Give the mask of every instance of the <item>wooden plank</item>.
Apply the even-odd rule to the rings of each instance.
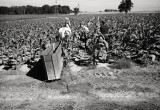
[[[56,54],[56,58],[57,62],[56,67],[57,67],[56,74],[56,79],[60,79],[61,73],[62,73],[63,63],[63,59],[61,55],[62,53],[61,45],[59,45],[59,46],[55,54]]]
[[[61,72],[58,76],[56,76],[60,78],[62,73],[63,67],[63,63],[62,50],[62,46],[61,45],[59,46],[60,50],[59,48],[60,54],[58,55],[60,59],[59,62],[60,60],[60,65],[59,63],[60,66],[60,70]]]
[[[56,79],[55,74],[54,75],[55,71],[54,70],[52,61],[48,62],[45,62],[45,65],[46,67],[48,80],[51,80]]]
[[[51,55],[45,55],[44,57],[43,55],[43,59],[46,71],[46,75],[48,79],[46,80],[51,80],[56,78],[55,75],[54,67],[52,61],[51,57],[53,56]]]
[[[44,56],[44,61],[47,62],[52,61],[52,56],[50,55],[44,55],[43,58]]]
[[[54,54],[52,54],[52,63],[54,68],[55,78],[56,80],[56,76],[58,73],[58,68],[59,70],[57,63],[58,65],[58,61],[57,56],[54,52]]]

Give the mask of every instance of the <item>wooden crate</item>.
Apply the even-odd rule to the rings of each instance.
[[[58,44],[58,43],[55,44],[51,46],[53,46],[52,48],[53,50],[59,45],[59,46],[55,52],[51,54],[51,50],[50,52],[49,50],[50,53],[48,54],[45,53],[45,55],[42,55],[42,58],[44,63],[44,67],[46,72],[45,73],[47,77],[47,80],[52,80],[59,79],[61,78],[61,74],[63,66],[63,57],[61,56],[62,52],[61,45]]]

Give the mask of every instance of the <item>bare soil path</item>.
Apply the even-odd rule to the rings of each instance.
[[[27,72],[23,72],[19,70],[15,71],[11,70],[7,71],[4,70],[0,71],[0,109],[5,110],[18,109],[22,109],[29,110],[27,109],[42,110],[160,110],[160,70],[159,66],[150,66],[146,68],[141,68],[137,66],[134,66],[130,69],[124,69],[120,70],[114,69],[109,68],[108,66],[103,64],[95,68],[87,67],[78,67],[74,65],[68,69],[69,68],[64,69],[63,73],[62,80],[51,82],[46,83],[30,77],[26,76]],[[81,69],[75,70],[74,66]]]

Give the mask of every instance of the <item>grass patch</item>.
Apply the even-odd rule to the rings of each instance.
[[[21,104],[17,107],[15,108],[18,109],[25,109],[26,106],[30,106],[31,105],[28,101],[28,103],[26,102]]]
[[[100,90],[98,91],[103,90],[105,90],[107,92],[114,92],[127,91],[125,92],[129,91],[142,92],[152,92],[154,91],[150,88],[146,87],[142,87],[135,85],[134,87],[130,87],[127,85],[122,85],[118,87],[106,87],[104,86],[95,88],[95,90]]]
[[[74,107],[71,105],[67,106],[61,107],[56,107],[55,110],[74,110]]]
[[[130,69],[132,66],[131,61],[128,59],[123,58],[121,59],[120,59],[115,62],[111,65],[110,66],[111,68],[116,69]]]

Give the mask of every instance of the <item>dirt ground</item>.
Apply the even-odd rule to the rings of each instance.
[[[22,109],[29,110],[27,109],[42,110],[160,110],[160,65],[154,66],[151,65],[146,68],[141,68],[138,66],[133,66],[129,69],[120,69],[122,70],[115,69],[111,69],[108,65],[110,64],[98,64],[97,67],[79,67],[72,63],[69,68],[65,68],[63,72],[62,79],[58,81],[50,82],[46,82],[35,79],[26,75],[28,73],[28,69],[25,69],[21,67],[17,70],[8,70],[10,71],[2,70],[0,72],[0,110]]]

